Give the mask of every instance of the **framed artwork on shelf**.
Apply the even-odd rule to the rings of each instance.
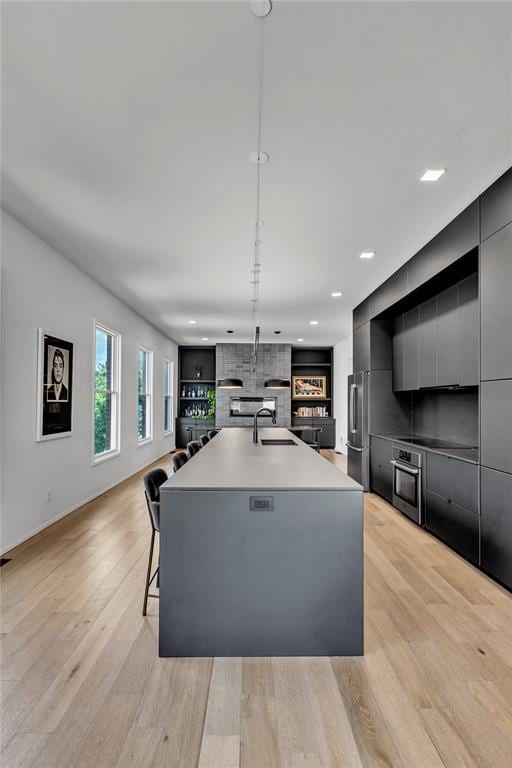
[[[292,381],[292,397],[295,399],[324,399],[327,395],[327,377],[325,376],[293,376]]]
[[[37,425],[36,440],[41,441],[72,435],[73,362],[73,342],[59,338],[39,329],[38,334],[38,364],[37,387]]]

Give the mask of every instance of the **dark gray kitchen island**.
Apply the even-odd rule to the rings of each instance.
[[[252,429],[229,428],[223,430],[161,487],[160,595],[159,656],[337,656],[363,655],[363,488],[284,428],[260,428],[258,445],[252,443]],[[293,440],[293,445],[263,445],[262,440]]]

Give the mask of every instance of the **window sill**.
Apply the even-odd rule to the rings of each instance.
[[[120,456],[121,450],[117,449],[99,455],[94,457],[92,464],[94,466],[105,462]]]
[[[152,437],[145,438],[141,440],[140,438],[138,441],[138,447],[140,447],[148,444],[152,442],[153,441],[153,437],[151,436]]]
[[[165,437],[171,436],[174,432],[174,431],[175,430],[171,429],[167,431],[164,430],[163,435]]]

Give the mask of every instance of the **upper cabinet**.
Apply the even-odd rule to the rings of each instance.
[[[482,243],[480,257],[481,287],[481,340],[482,380],[488,380],[512,378],[512,223],[497,232]]]
[[[478,201],[475,201],[458,216],[422,249],[407,263],[408,289],[409,293],[424,284],[467,253],[479,244],[479,226]]]
[[[478,295],[478,273],[474,273],[460,282],[459,287],[459,308],[458,312],[459,326],[459,385],[464,386],[475,386],[479,384],[479,318]]]
[[[512,169],[510,169],[496,181],[480,198],[481,241],[485,240],[506,225],[512,222]]]
[[[437,305],[436,298],[434,297],[420,304],[418,311],[418,366],[419,388],[436,387],[436,358],[437,336],[437,322],[436,313]]]
[[[407,266],[405,265],[397,271],[387,280],[369,297],[370,303],[370,314],[372,318],[378,315],[407,295],[408,291],[407,274]]]
[[[459,288],[456,284],[437,295],[437,348],[436,386],[450,386],[459,384],[459,360],[458,337],[459,324],[458,320]],[[477,339],[474,343],[477,347]]]
[[[478,277],[476,273],[399,316],[395,320],[393,343],[393,391],[413,391],[421,388],[477,385],[479,380],[478,365]]]
[[[370,320],[370,301],[369,297],[366,299],[353,310],[353,330],[357,329]]]
[[[419,389],[418,349],[418,307],[415,307],[404,314],[404,389],[408,391]]]

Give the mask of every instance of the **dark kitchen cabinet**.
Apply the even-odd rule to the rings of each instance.
[[[483,569],[508,587],[512,589],[512,474],[505,473],[481,467],[481,565]]]
[[[427,529],[444,541],[457,552],[475,564],[479,564],[480,520],[479,516],[432,492],[427,490],[426,499],[425,525]]]
[[[370,370],[370,320],[363,325],[357,328],[353,332],[353,372],[367,371]]]
[[[392,457],[392,441],[381,438],[371,436],[370,441],[370,489],[392,504],[393,486],[393,476],[390,462]]]
[[[205,420],[183,417],[178,417],[176,420],[176,448],[186,448],[188,442],[192,439],[189,432],[187,432],[187,427],[197,427],[201,428],[201,433],[206,433],[210,430],[215,429],[215,420]],[[195,432],[195,437],[199,436],[199,432]]]
[[[504,226],[512,222],[512,168],[505,172],[492,186],[481,195],[480,202],[481,236],[482,241],[492,235]]]
[[[407,295],[407,268],[405,265],[398,270],[375,291],[370,296],[370,314],[372,319],[393,305]]]
[[[482,382],[481,387],[481,465],[506,472],[512,473],[512,378],[503,380]]]
[[[353,310],[353,328],[354,330],[366,323],[370,320],[370,299],[369,297],[366,299]]]
[[[450,223],[406,264],[408,279],[408,291],[411,292],[434,277],[478,245],[480,240],[479,223],[479,208],[478,201],[475,201]]]
[[[404,354],[404,314],[400,314],[394,321],[393,348],[393,392],[405,391],[405,370],[404,365],[405,361]]]
[[[335,448],[335,419],[320,418],[318,419],[313,418],[312,422],[312,426],[316,426],[321,427],[322,431],[318,435],[318,440],[320,448]]]
[[[481,275],[481,345],[482,373],[482,380],[512,378],[512,224],[510,224],[482,243],[480,255]]]
[[[391,470],[382,465],[371,462],[370,465],[370,490],[382,497],[390,503],[392,503],[393,497],[393,474]]]
[[[437,337],[436,304],[436,298],[434,297],[422,303],[419,307],[418,329],[419,387],[434,387],[436,384],[436,359]]]
[[[477,386],[480,380],[479,371],[479,316],[478,293],[478,273],[474,273],[460,282],[459,289],[459,386]]]
[[[419,386],[418,351],[418,306],[404,313],[404,388],[406,391],[417,390]]]
[[[478,515],[479,507],[478,475],[479,469],[478,465],[428,451],[427,455],[426,478],[426,488],[438,495]]]
[[[459,288],[458,284],[448,288],[437,295],[437,363],[436,386],[453,386],[459,383],[458,327],[458,312]]]

